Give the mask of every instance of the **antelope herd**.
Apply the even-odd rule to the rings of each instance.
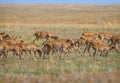
[[[33,40],[33,44],[29,43],[26,43],[25,41],[11,37],[10,35],[5,32],[1,32],[0,35],[0,56],[6,59],[11,52],[13,56],[18,56],[21,60],[22,56],[22,55],[26,55],[28,54],[32,55],[34,53],[35,57],[37,55],[44,58],[47,56],[49,57],[51,55],[55,54],[61,57],[63,57],[62,54],[63,52],[64,55],[73,51],[78,51],[79,54],[79,52],[81,47],[83,47],[84,53],[88,52],[90,56],[94,58],[95,60],[96,53],[100,52],[100,56],[107,57],[109,52],[113,49],[115,49],[118,53],[120,49],[120,34],[113,34],[106,32],[101,32],[97,33],[93,32],[83,32],[81,37],[78,39],[60,39],[57,35],[51,34],[53,33],[47,32],[38,31],[34,33],[35,39]],[[40,39],[46,39],[46,41],[44,41],[40,47],[38,47],[35,45],[34,44],[36,40],[38,41]],[[93,52],[92,56],[91,54],[91,49]],[[53,39],[55,40],[50,40]]]

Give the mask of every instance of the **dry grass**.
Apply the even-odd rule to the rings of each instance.
[[[114,25],[118,26],[120,22],[120,5],[0,5],[0,24],[3,25],[3,24],[7,25],[11,24],[18,25],[30,25],[32,24],[37,25],[46,24],[50,24],[67,25],[65,24],[72,25],[88,25],[88,26],[92,25],[96,26],[100,25],[109,26]]]

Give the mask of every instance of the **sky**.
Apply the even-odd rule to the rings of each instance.
[[[120,4],[120,0],[0,0],[0,4]]]

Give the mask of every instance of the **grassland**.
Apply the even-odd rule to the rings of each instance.
[[[12,5],[2,5],[1,3],[0,8],[0,32],[4,31],[10,34],[15,38],[23,39],[24,41],[28,42],[32,42],[34,37],[33,38],[33,33],[36,31],[48,31],[53,33],[57,35],[61,38],[67,38],[78,39],[83,31],[91,31],[98,32],[102,31],[109,32],[114,34],[116,33],[120,33],[120,5],[71,5],[73,4],[65,5],[48,5],[50,4],[42,5]],[[69,54],[64,55],[64,58],[60,58],[55,55],[50,57],[52,58],[48,59],[40,59],[38,56],[36,61],[35,61],[28,55],[23,55],[21,60],[16,57],[14,57],[11,55],[9,55],[8,59],[0,59],[0,77],[9,76],[25,76],[38,75],[36,76],[43,75],[58,75],[68,73],[81,73],[81,72],[85,73],[96,72],[96,73],[101,72],[110,72],[115,71],[119,73],[120,67],[120,53],[116,53],[115,51],[110,52],[110,56],[109,57],[106,61],[101,57],[97,56],[97,60],[95,61],[94,62],[92,57],[88,56],[88,54],[84,55],[83,54],[83,50],[80,50],[80,53],[76,52],[73,52]],[[35,43],[39,48],[44,40],[39,40],[39,41]]]

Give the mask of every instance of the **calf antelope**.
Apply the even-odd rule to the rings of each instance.
[[[109,51],[115,48],[114,46],[110,46],[102,45],[95,45],[93,46],[92,47],[93,51],[94,50],[93,56],[95,61],[95,56],[97,52],[100,52],[100,55],[101,57],[103,52],[105,54],[102,56],[106,58],[108,55]]]
[[[49,39],[50,38],[54,39],[58,39],[58,36],[55,35],[49,32],[44,32],[38,31],[34,33],[35,37],[35,39],[33,41],[34,44],[36,40],[41,39],[46,39],[47,42]]]

